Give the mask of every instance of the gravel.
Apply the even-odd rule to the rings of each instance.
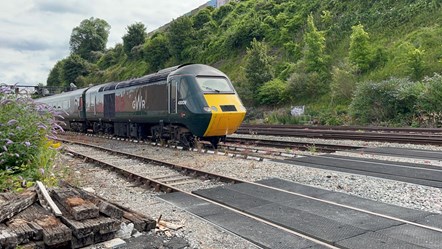
[[[250,181],[254,181],[272,177],[276,177],[312,186],[349,194],[390,204],[438,213],[442,213],[442,189],[367,176],[358,175],[265,161],[261,162],[236,158],[231,158],[227,156],[175,150],[150,146],[142,144],[132,144],[109,140],[109,146],[136,154],[141,154],[158,159],[189,166]],[[164,220],[185,226],[177,231],[170,231],[169,236],[157,230],[156,234],[166,240],[173,238],[184,238],[188,243],[187,248],[258,248],[252,244],[216,226],[191,215],[157,198],[159,194],[151,191],[140,188],[113,173],[77,159],[63,156],[63,164],[69,166],[71,174],[67,177],[72,183],[85,187],[93,188],[97,194],[109,200],[128,207],[156,219],[161,216]],[[416,145],[394,144],[371,142],[277,137],[281,140],[351,145],[358,146],[415,148],[442,151],[442,147]],[[396,158],[391,158],[383,156],[370,156],[370,158],[378,159],[399,160]],[[399,159],[411,162],[422,162],[422,159]],[[438,162],[428,160],[427,164],[442,166]]]

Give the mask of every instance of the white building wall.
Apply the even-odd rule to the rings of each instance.
[[[217,7],[220,7],[228,3],[229,2],[231,1],[229,0],[217,0]]]

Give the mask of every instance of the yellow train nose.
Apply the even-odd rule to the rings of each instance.
[[[246,113],[245,109],[242,104],[237,95],[233,94],[206,94],[205,97],[207,103],[211,109],[212,115],[209,125],[204,135],[205,136],[223,136],[232,134],[238,129],[242,122],[244,118]]]

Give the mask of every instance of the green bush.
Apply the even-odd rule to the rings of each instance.
[[[356,75],[356,71],[357,71],[356,67],[348,62],[343,62],[337,66],[333,66],[332,69],[331,93],[334,99],[339,100],[350,100],[356,87],[357,78]]]
[[[8,87],[0,87],[0,192],[28,186],[36,180],[41,180],[47,183],[53,180],[50,172],[56,153],[55,149],[60,145],[53,142],[48,139],[54,137],[55,133],[62,130],[55,120],[53,112],[50,112],[46,106],[36,103],[28,97],[24,97],[20,95],[12,93]]]
[[[415,115],[414,109],[418,97],[419,85],[406,79],[393,78],[388,80],[377,82],[370,81],[361,83],[357,88],[354,97],[350,106],[350,113],[354,120],[363,124],[373,123],[380,124],[385,122],[389,123],[396,122],[401,119],[411,120],[412,116]]]
[[[267,82],[259,88],[258,93],[258,100],[260,104],[273,106],[271,105],[278,105],[282,104],[286,102],[288,98],[287,91],[287,83],[279,79],[274,79],[272,80]]]
[[[433,77],[429,78],[425,78],[422,82],[422,88],[418,97],[416,106],[419,113],[419,124],[427,126],[435,126],[439,127],[442,126],[442,76],[436,73]]]

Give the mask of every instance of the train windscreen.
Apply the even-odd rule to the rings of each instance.
[[[234,93],[234,91],[231,85],[226,78],[220,77],[203,77],[199,76],[201,77],[196,77],[196,80],[198,84],[205,94],[206,93]]]

